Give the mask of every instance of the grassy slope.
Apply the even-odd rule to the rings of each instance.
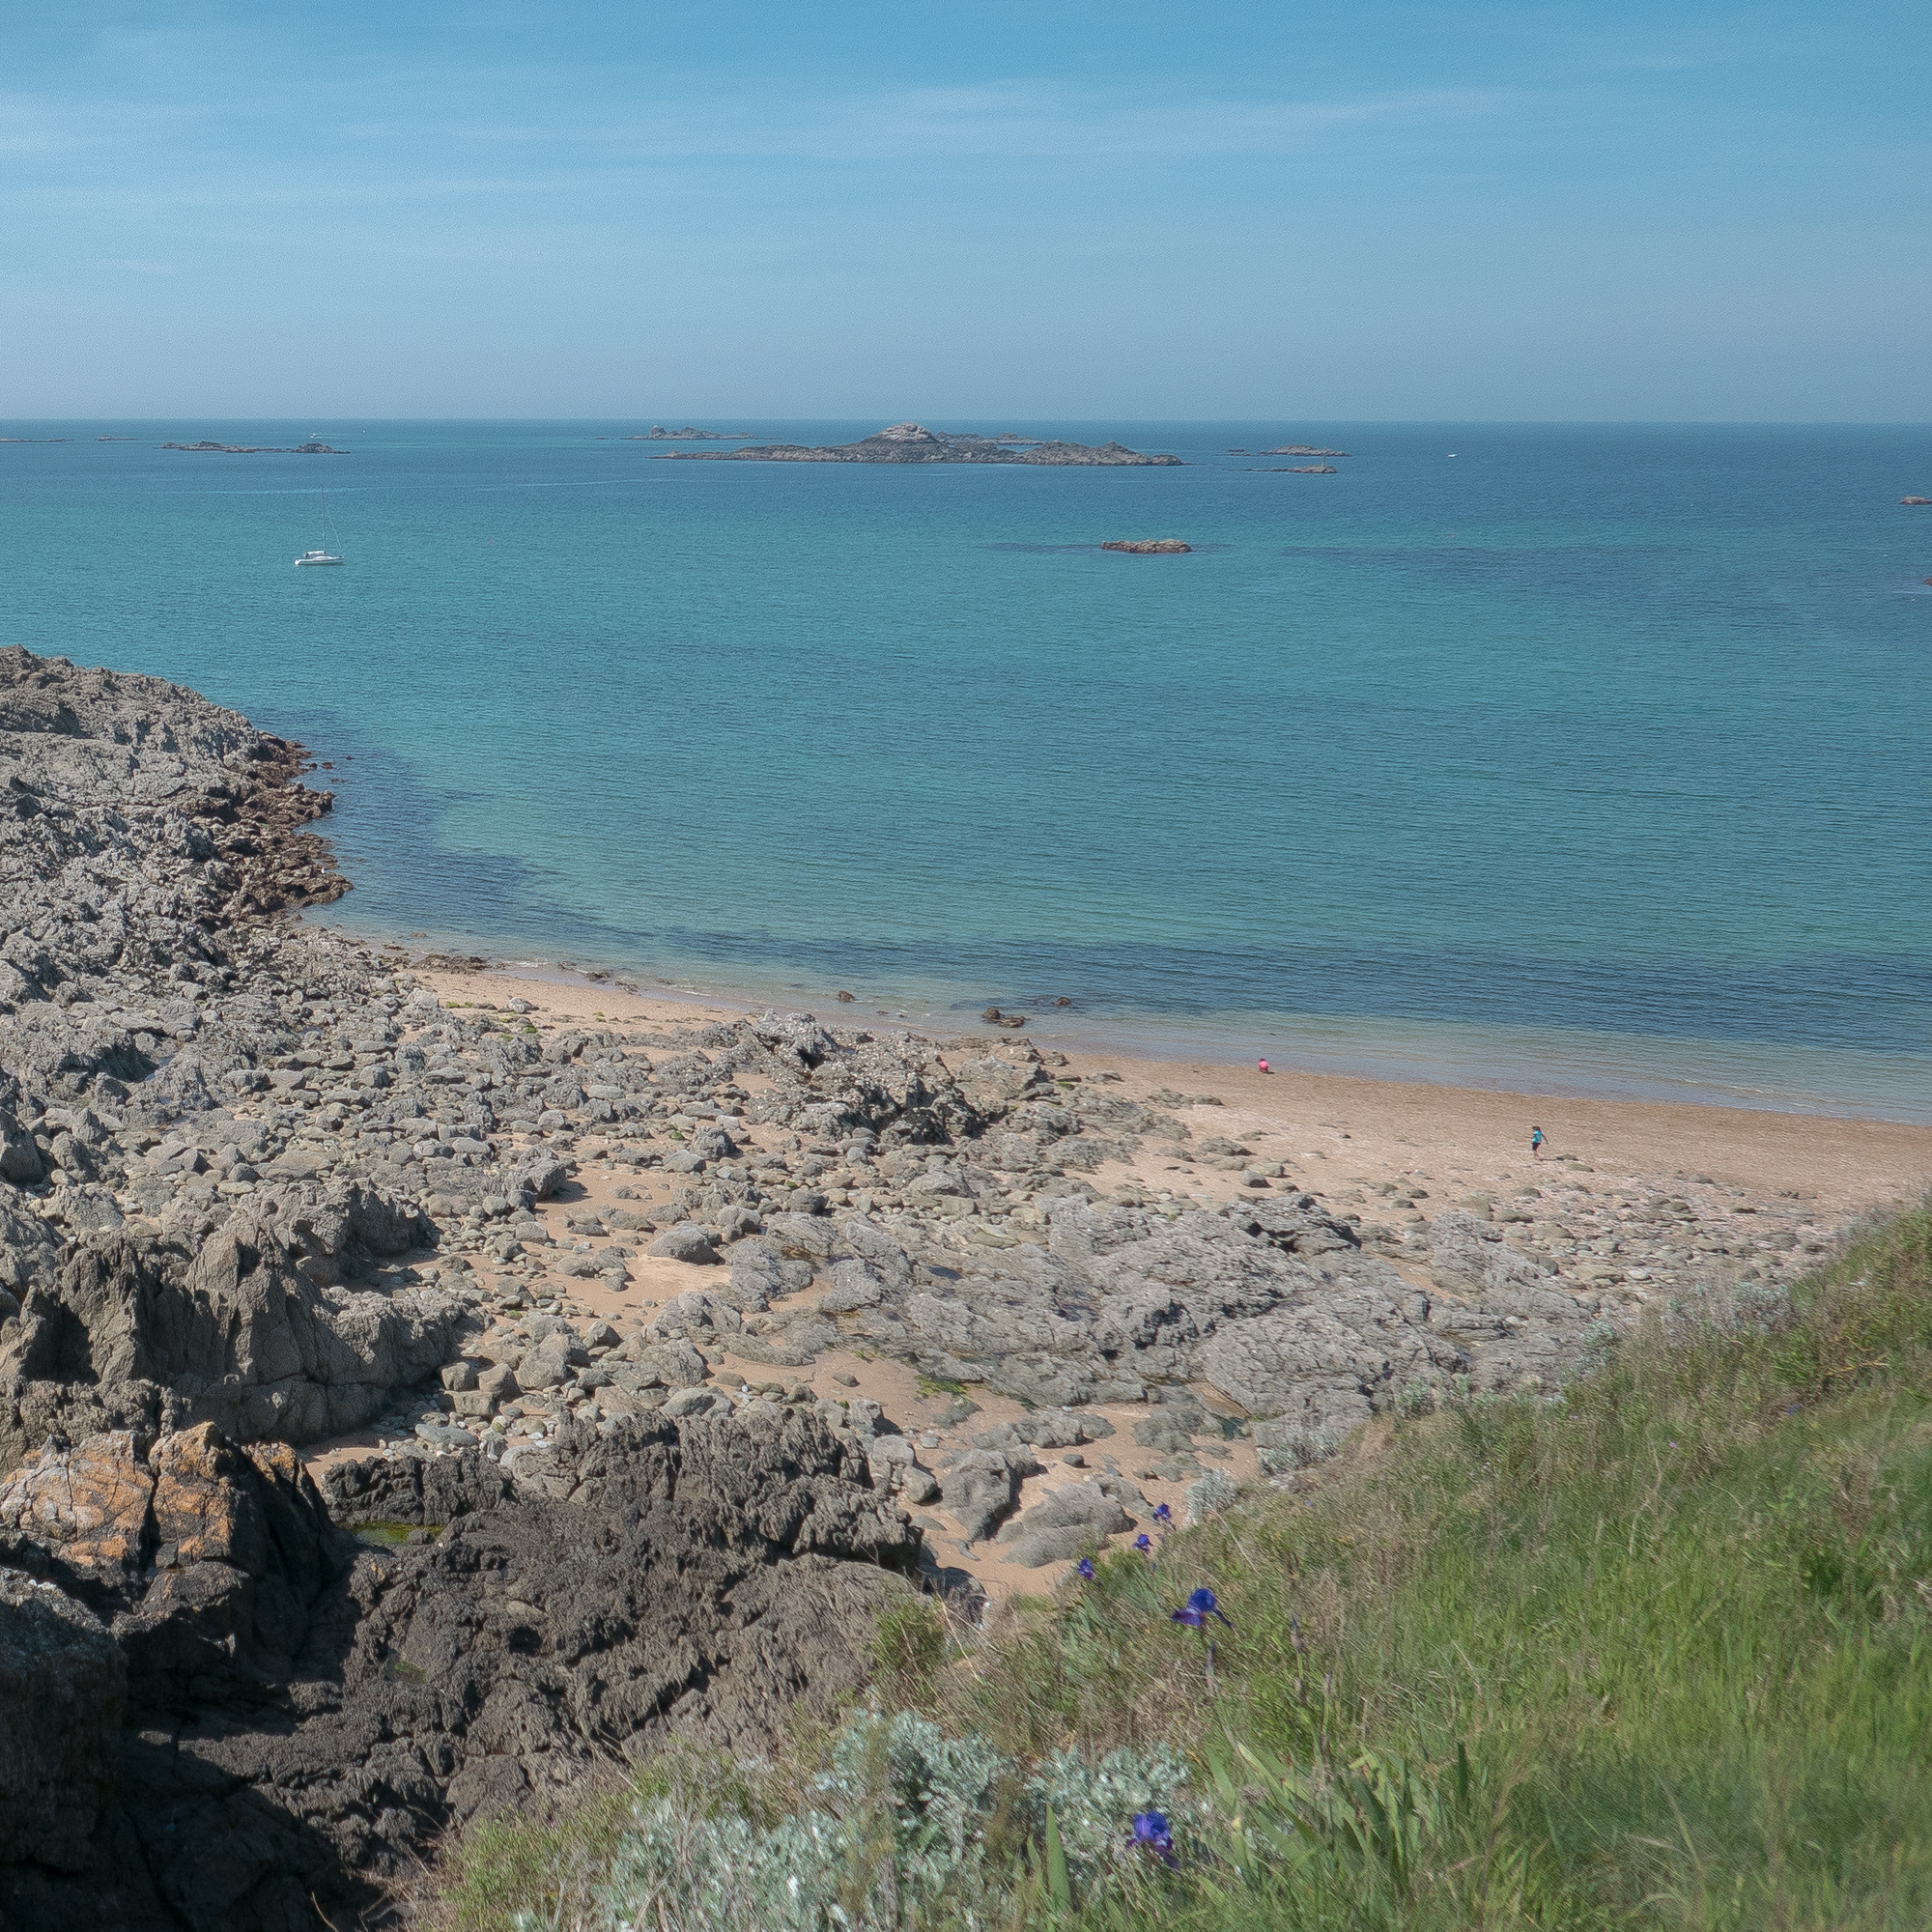
[[[1307,1490],[1264,1492],[1201,1529],[1169,1538],[1154,1564],[1122,1556],[950,1668],[925,1677],[901,1630],[888,1689],[1027,1759],[1055,1747],[1176,1739],[1223,1777],[1220,1813],[1179,1876],[1161,1874],[1093,1915],[1118,1931],[1227,1932],[1245,1925],[1908,1927],[1932,1920],[1932,1209],[1877,1229],[1803,1291],[1791,1311],[1722,1307],[1622,1342],[1559,1403],[1498,1402],[1377,1430]],[[532,1845],[502,1833],[478,1845],[460,1888],[469,1923],[500,1922],[506,1853]],[[1218,1633],[1211,1680],[1204,1643],[1168,1615],[1198,1583],[1213,1585],[1236,1628]],[[1042,1884],[1021,1888],[1013,1922],[1058,1920]]]

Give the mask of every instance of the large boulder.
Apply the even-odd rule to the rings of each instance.
[[[720,1262],[710,1232],[701,1226],[686,1223],[668,1230],[650,1242],[647,1251],[653,1257],[668,1259],[695,1265],[713,1265]]]
[[[108,1602],[130,1592],[147,1567],[152,1549],[151,1508],[156,1478],[146,1460],[147,1444],[130,1431],[104,1433],[72,1444],[58,1436],[50,1438],[37,1463],[0,1484],[0,1557],[15,1565],[49,1566],[69,1587]]]
[[[272,1214],[240,1215],[212,1235],[190,1260],[171,1244],[123,1233],[86,1239],[74,1248],[54,1288],[30,1291],[18,1318],[0,1325],[0,1473],[16,1465],[51,1427],[72,1435],[118,1425],[213,1421],[237,1439],[303,1442],[358,1426],[380,1412],[394,1389],[431,1378],[453,1351],[462,1306],[428,1291],[356,1292],[319,1286]]]
[[[1430,1263],[1439,1285],[1453,1291],[1488,1294],[1547,1285],[1548,1272],[1541,1264],[1507,1242],[1498,1227],[1467,1211],[1457,1209],[1438,1214],[1429,1227]]]
[[[966,1453],[946,1472],[941,1485],[942,1502],[959,1522],[966,1542],[981,1541],[1009,1515],[1017,1502],[1022,1476],[1038,1467],[1023,1451],[977,1450]]]
[[[1130,1527],[1130,1520],[1119,1498],[1093,1482],[1066,1486],[1048,1495],[1001,1532],[1000,1542],[1011,1544],[1006,1559],[1033,1569],[1050,1562],[1071,1560],[1103,1540]]]

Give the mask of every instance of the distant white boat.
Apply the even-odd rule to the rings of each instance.
[[[329,552],[327,547],[328,540],[328,525],[326,506],[326,493],[319,493],[321,499],[321,532],[324,548],[309,550],[294,559],[297,566],[325,565],[342,565],[346,559]]]

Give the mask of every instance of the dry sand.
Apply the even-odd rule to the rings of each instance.
[[[1193,1122],[1196,1134],[1236,1138],[1341,1214],[1364,1207],[1398,1231],[1468,1195],[1503,1196],[1559,1176],[1598,1175],[1596,1185],[1726,1189],[1808,1211],[1821,1236],[1869,1209],[1918,1197],[1932,1187],[1932,1127],[1650,1101],[1555,1098],[1351,1077],[1087,1052],[1068,1054],[1068,1069],[1091,1083],[1117,1074],[1122,1097],[1153,1096]],[[515,997],[528,1002],[538,1025],[603,1022],[626,1030],[740,1019],[744,1008],[670,994],[628,992],[563,975],[423,971],[445,1004],[501,1008]],[[976,1389],[980,1411],[955,1429],[934,1427],[948,1398],[922,1396],[916,1375],[900,1363],[841,1350],[822,1354],[807,1372],[725,1359],[714,1372],[724,1381],[805,1383],[819,1397],[870,1396],[915,1443],[926,1467],[993,1423],[1020,1416],[1020,1405]],[[599,1281],[560,1284],[557,1291],[582,1317],[633,1325],[683,1291],[704,1285],[707,1270],[637,1253],[622,1291]],[[1185,1486],[1144,1474],[1156,1456],[1132,1444],[1131,1423],[1146,1410],[1111,1408],[1117,1435],[1075,1452],[1085,1466],[1066,1466],[1065,1451],[1040,1451],[1044,1473],[1025,1484],[1022,1509],[1061,1485],[1111,1466],[1136,1478],[1151,1503],[1168,1502],[1181,1519]],[[999,1544],[964,1545],[958,1527],[937,1504],[917,1512],[941,1565],[976,1575],[995,1599],[1050,1588],[1059,1567],[1033,1572],[1003,1562]],[[600,1162],[590,1135],[580,1139],[578,1185],[543,1212],[564,1247],[563,1213],[574,1208],[639,1207],[669,1197],[669,1179]],[[1114,1163],[1093,1178],[1103,1190],[1130,1182],[1212,1204],[1240,1191],[1241,1175],[1196,1165],[1145,1150],[1131,1171]],[[1257,1474],[1252,1445],[1228,1442],[1219,1464],[1238,1479]],[[978,1025],[955,1036],[979,1051],[1014,1036]],[[864,1012],[836,1007],[818,1016],[828,1024],[866,1025]],[[1542,1161],[1528,1151],[1532,1123],[1548,1137]],[[775,1146],[780,1130],[752,1128],[751,1140]],[[1408,1208],[1387,1206],[1389,1185]]]

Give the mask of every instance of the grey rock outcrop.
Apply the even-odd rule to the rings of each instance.
[[[79,1242],[53,1286],[33,1285],[14,1319],[0,1325],[0,1474],[13,1467],[51,1430],[126,1425],[183,1427],[214,1420],[239,1439],[302,1442],[357,1426],[379,1411],[394,1390],[431,1377],[450,1353],[462,1309],[444,1296],[411,1290],[383,1294],[317,1286],[273,1216],[240,1216],[211,1235],[191,1257],[170,1243],[121,1234]],[[314,1228],[300,1213],[283,1213],[298,1243]]]
[[[1095,1482],[1063,1487],[1040,1501],[1001,1533],[1001,1543],[1010,1543],[1007,1560],[1031,1568],[1071,1560],[1106,1538],[1129,1528],[1131,1520],[1120,1498]]]
[[[1439,1284],[1453,1291],[1492,1293],[1546,1287],[1548,1270],[1504,1239],[1502,1229],[1472,1213],[1459,1209],[1438,1214],[1429,1229],[1430,1263]]]
[[[982,1539],[1010,1514],[1017,1503],[1022,1476],[1036,1472],[1038,1464],[1023,1451],[977,1450],[965,1453],[944,1476],[940,1494],[947,1509],[954,1515],[968,1543]]]

